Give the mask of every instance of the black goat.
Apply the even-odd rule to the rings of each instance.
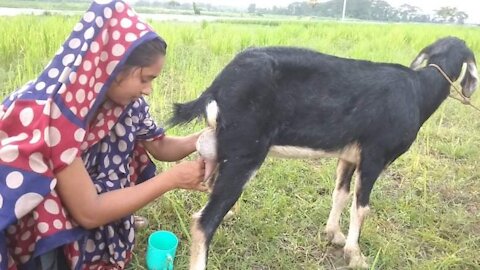
[[[369,199],[374,183],[384,168],[409,149],[422,125],[449,95],[450,85],[437,69],[431,66],[419,67],[425,59],[428,64],[436,64],[453,80],[457,80],[461,72],[463,63],[467,63],[467,70],[462,82],[463,94],[469,97],[476,88],[478,77],[474,54],[461,39],[448,37],[439,40],[422,50],[410,68],[400,65],[339,58],[300,48],[273,47],[248,49],[238,54],[221,72],[206,91],[197,99],[185,104],[176,104],[174,116],[169,120],[172,125],[188,122],[198,116],[205,115],[211,127],[215,128],[217,147],[218,170],[209,201],[203,209],[194,216],[192,227],[193,240],[191,254],[190,269],[206,269],[208,247],[213,235],[225,215],[238,199],[246,183],[261,165],[269,152],[274,152],[283,156],[307,157],[334,156],[339,158],[332,207],[325,230],[330,241],[335,244],[344,246],[344,254],[351,267],[367,267],[358,244],[361,227],[369,208]],[[356,172],[354,195],[350,215],[350,224],[347,239],[342,233],[339,226],[340,215],[349,198],[351,177]]]

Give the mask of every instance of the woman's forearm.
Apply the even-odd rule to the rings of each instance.
[[[195,151],[195,144],[197,140],[200,133],[196,133],[191,135],[183,137],[172,137],[166,136],[160,140],[157,140],[149,142],[144,142],[145,146],[149,152],[155,159],[162,161],[175,161],[180,160],[189,155]]]

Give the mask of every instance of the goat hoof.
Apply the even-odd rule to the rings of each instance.
[[[347,260],[349,264],[348,267],[351,269],[368,269],[369,267],[367,263],[365,258],[359,249],[355,249],[345,248],[344,251],[344,256],[346,260]]]
[[[328,242],[335,246],[339,247],[343,247],[345,245],[346,239],[344,235],[341,231],[337,230],[325,230],[325,233],[327,237]]]

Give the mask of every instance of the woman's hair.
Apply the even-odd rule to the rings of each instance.
[[[121,69],[120,72],[124,73],[128,73],[135,68],[139,68],[146,67],[152,65],[156,61],[158,56],[165,56],[166,52],[167,44],[162,38],[156,38],[145,42],[137,46],[131,53],[128,57]]]

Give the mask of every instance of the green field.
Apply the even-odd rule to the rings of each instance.
[[[371,197],[371,212],[364,225],[360,246],[372,269],[480,269],[480,174],[478,163],[480,152],[480,113],[449,98],[425,124],[412,148],[387,169],[377,182]],[[409,65],[420,50],[440,37],[451,35],[463,38],[480,59],[480,32],[478,28],[431,25],[380,24],[323,22],[311,23],[282,22],[269,24],[243,23],[195,23],[153,22],[153,26],[168,42],[167,64],[150,98],[152,111],[160,123],[168,118],[172,103],[194,99],[207,86],[236,53],[249,46],[281,45],[306,47],[338,56]],[[336,161],[332,159],[310,160],[292,160],[268,158],[240,199],[240,210],[235,217],[221,225],[212,242],[208,269],[339,269],[346,265],[340,253],[328,245],[322,233],[330,208]],[[11,18],[0,18],[0,91],[2,97],[36,76],[50,59],[76,23],[79,18],[52,16],[34,17],[23,16]],[[138,213],[148,216],[150,223],[148,228],[138,233],[138,243],[132,269],[144,269],[144,254],[147,235],[158,228],[174,231],[181,240],[175,265],[177,269],[187,269],[189,254],[189,232],[190,216],[207,202],[207,195],[183,191],[174,191],[161,198]],[[167,134],[186,134],[203,128],[202,123],[192,124],[185,127],[169,130]],[[348,210],[342,220],[342,228],[346,232],[348,224]],[[480,104],[480,92],[472,98],[474,103]],[[160,170],[170,164],[159,164]]]

